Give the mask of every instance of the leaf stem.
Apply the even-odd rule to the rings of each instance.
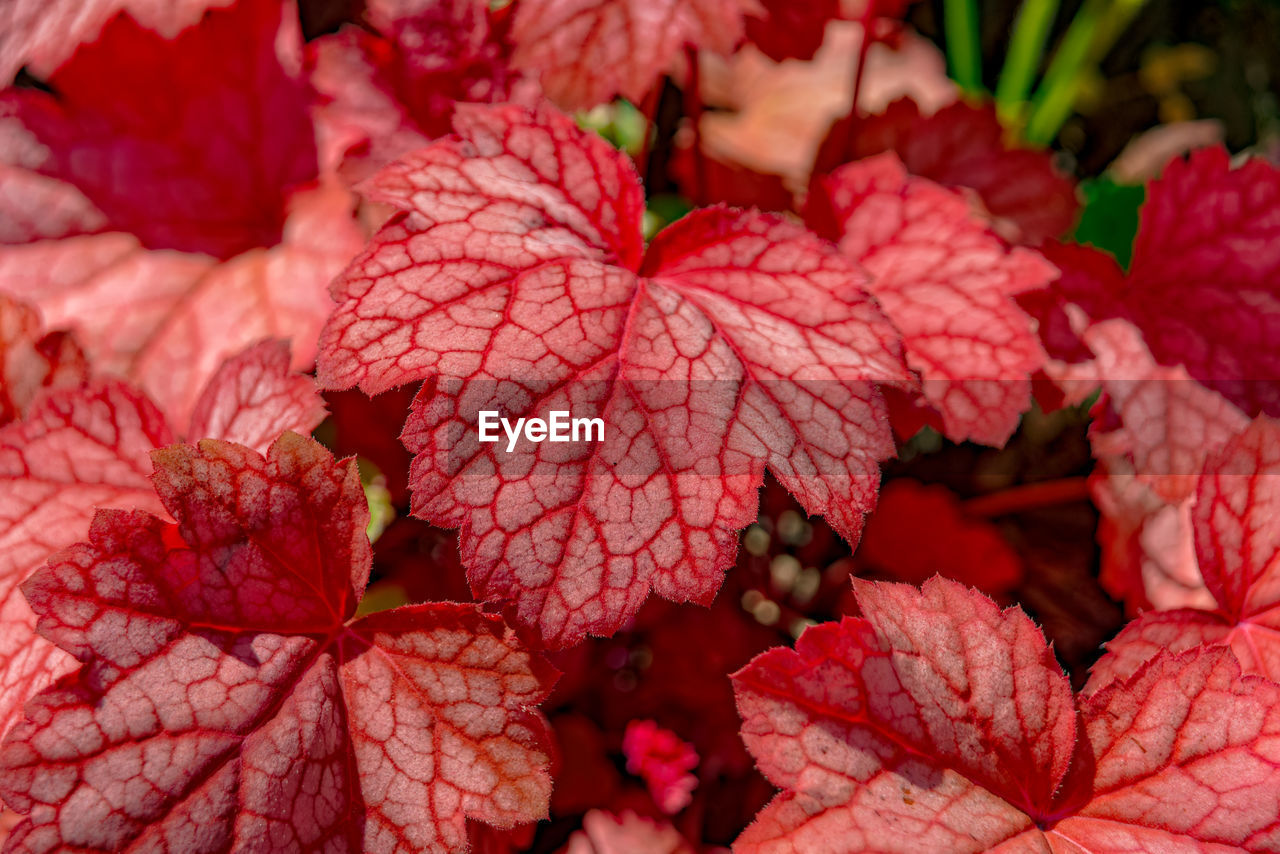
[[[1018,11],[1013,28],[1010,45],[996,88],[996,106],[1000,118],[1007,123],[1021,119],[1037,73],[1043,58],[1048,36],[1060,8],[1060,0],[1024,0]]]
[[[692,46],[686,46],[686,55],[688,66],[688,77],[684,94],[684,111],[687,118],[691,121],[693,130],[693,141],[692,145],[694,181],[694,191],[691,195],[696,203],[704,201],[707,186],[706,177],[705,156],[702,149],[702,138],[701,121],[703,110],[700,88],[700,74],[698,50]]]
[[[868,54],[874,38],[875,16],[874,17],[875,3],[868,1],[861,17],[862,32],[854,70],[851,94],[851,100],[845,147],[846,157],[852,157],[858,120],[858,102]]]
[[[944,0],[944,23],[946,52],[952,77],[966,94],[978,94],[982,92],[982,54],[979,33],[979,18],[976,0]]]
[[[642,176],[647,176],[648,165],[655,144],[658,131],[657,126],[657,113],[660,101],[662,87],[661,82],[656,82],[644,98],[640,106],[640,110],[645,122],[645,129],[641,149],[635,161],[638,174]]]
[[[964,502],[964,511],[971,516],[996,517],[1082,501],[1089,500],[1088,478],[1081,476],[1026,484],[969,499]]]

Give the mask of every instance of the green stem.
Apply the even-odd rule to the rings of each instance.
[[[997,110],[1001,118],[1007,122],[1015,121],[1021,117],[1043,57],[1048,35],[1060,8],[1060,0],[1025,0],[1019,10],[1014,24],[1009,50],[997,84],[996,95]]]
[[[981,49],[979,31],[977,0],[944,0],[944,18],[946,50],[952,77],[965,93],[976,94],[983,92],[982,80]]]
[[[1086,67],[1096,64],[1105,56],[1147,0],[1085,0],[1058,48],[1034,97],[1025,135],[1028,141],[1037,144],[1047,144],[1053,140],[1073,110]]]

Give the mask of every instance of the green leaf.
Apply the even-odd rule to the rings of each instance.
[[[1083,182],[1080,187],[1085,203],[1073,237],[1077,242],[1088,244],[1112,254],[1126,270],[1129,265],[1139,220],[1139,210],[1145,198],[1145,188],[1140,185],[1119,184],[1105,177]]]

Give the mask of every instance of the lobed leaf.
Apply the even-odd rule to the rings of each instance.
[[[1007,249],[962,197],[925,179],[911,177],[894,154],[884,154],[842,167],[816,182],[806,219],[873,275],[869,288],[903,336],[908,365],[921,374],[924,399],[941,415],[945,434],[954,441],[972,440],[1001,447],[1015,431],[1022,413],[1030,407],[1030,377],[1046,360],[1031,320],[1014,301],[1016,295],[1044,288],[1056,275],[1054,268],[1035,252],[1023,248]]]
[[[85,663],[79,672],[38,696],[0,750],[4,798],[28,817],[9,838],[10,851],[117,850],[125,846],[189,852],[235,849],[268,842],[278,850],[465,851],[468,818],[505,826],[541,817],[549,796],[545,722],[533,708],[551,688],[551,669],[525,652],[502,622],[469,605],[433,604],[408,607],[351,621],[371,566],[367,506],[354,463],[341,465],[312,440],[286,433],[262,456],[243,446],[213,440],[154,452],[156,494],[177,524],[141,512],[103,511],[96,516],[89,541],[61,552],[24,585],[44,634]]]
[[[635,613],[651,589],[673,600],[710,601],[736,551],[736,531],[755,517],[755,492],[766,464],[812,513],[824,514],[839,533],[854,541],[878,483],[877,461],[892,453],[876,383],[906,381],[893,330],[859,286],[864,280],[856,268],[802,228],[764,214],[710,208],[680,220],[643,249],[641,191],[633,169],[620,155],[558,113],[459,106],[456,138],[442,141],[391,166],[374,180],[375,198],[402,208],[334,287],[340,304],[323,335],[319,380],[330,389],[359,384],[368,394],[426,378],[402,437],[416,457],[411,477],[414,513],[436,524],[458,528],[473,591],[485,600],[514,602],[516,617],[554,645],[571,645],[588,633],[610,634]],[[560,410],[605,422],[603,441],[555,445],[480,443],[477,413],[489,410],[514,418]]]
[[[0,635],[0,734],[21,719],[23,702],[71,668],[71,660],[61,651],[34,634],[35,617],[18,587],[53,553],[83,538],[95,507],[133,507],[161,511],[148,479],[150,468],[149,451],[173,442],[173,431],[151,401],[121,383],[107,381],[79,389],[58,390],[39,398],[25,419],[0,428],[0,617],[6,629]]]
[[[162,513],[150,483],[150,451],[174,442],[177,432],[145,395],[118,381],[101,381],[80,387],[43,393],[24,420],[0,428],[0,569],[0,616],[6,628],[0,643],[0,682],[5,688],[0,706],[0,734],[21,718],[23,702],[66,671],[70,664],[61,651],[36,634],[34,617],[18,586],[53,553],[84,537],[96,508],[132,508]],[[264,342],[227,361],[201,397],[202,407],[188,435],[236,438],[256,442],[263,451],[284,429],[311,430],[324,415],[322,400],[310,379],[288,371],[288,350],[280,342]]]
[[[1181,655],[1162,653],[1129,679],[1073,703],[1069,685],[1038,630],[1017,610],[1001,612],[987,599],[954,583],[934,578],[921,589],[854,581],[864,617],[810,628],[794,649],[770,650],[734,676],[745,740],[767,778],[784,789],[734,845],[735,852],[999,852],[1090,851],[1102,854],[1139,851],[1208,852],[1280,850],[1280,763],[1274,747],[1280,726],[1280,686],[1242,674],[1227,650],[1199,650]]]
[[[547,95],[564,109],[587,109],[619,95],[639,104],[663,72],[670,70],[686,45],[728,54],[744,34],[744,15],[762,8],[753,0],[523,0],[516,11],[511,34],[516,47],[512,60],[518,66],[539,75]]]
[[[197,399],[190,424],[184,434],[191,439],[214,437],[265,451],[278,436],[287,431],[309,432],[323,421],[326,412],[324,403],[312,378],[290,370],[290,354],[287,342],[267,339],[226,360],[214,374]]]
[[[1122,319],[1098,322],[1084,332],[1083,340],[1096,356],[1088,371],[1100,382],[1104,395],[1095,408],[1095,420],[1090,430],[1090,443],[1099,464],[1090,480],[1090,492],[1103,517],[1098,537],[1104,548],[1101,577],[1110,592],[1136,612],[1148,608],[1205,607],[1213,600],[1202,580],[1193,551],[1190,508],[1199,476],[1207,458],[1248,426],[1247,417],[1221,394],[1194,381],[1183,367],[1157,366],[1136,327]]]

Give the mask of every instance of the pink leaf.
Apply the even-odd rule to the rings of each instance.
[[[1197,556],[1207,585],[1226,613],[1239,618],[1252,618],[1268,624],[1270,612],[1280,609],[1280,479],[1280,421],[1260,416],[1237,438],[1212,456],[1200,478],[1193,507]]]
[[[505,826],[542,817],[549,797],[545,722],[534,709],[552,684],[551,670],[525,652],[501,621],[470,605],[422,604],[351,621],[369,572],[368,511],[354,464],[341,465],[313,441],[286,433],[263,457],[245,447],[211,440],[154,452],[156,492],[177,525],[140,512],[105,511],[96,516],[89,540],[60,553],[24,586],[44,634],[83,661],[82,670],[28,704],[29,720],[13,729],[0,752],[4,798],[28,816],[9,841],[17,850],[143,846],[168,851],[228,850],[269,841],[276,848],[335,846],[367,851],[465,852],[467,819]]]
[[[118,232],[39,241],[22,245],[0,247],[0,291],[38,307],[48,326],[73,329],[96,370],[124,376],[183,294],[216,264],[206,256],[143,249],[134,237]]]
[[[1156,365],[1135,326],[1121,319],[1097,323],[1085,331],[1083,339],[1096,356],[1088,372],[1098,377],[1104,394],[1096,408],[1089,439],[1099,463],[1090,484],[1094,500],[1104,517],[1098,536],[1104,547],[1101,579],[1109,591],[1136,612],[1147,608],[1204,607],[1212,601],[1200,578],[1191,543],[1190,505],[1205,458],[1221,449],[1247,426],[1247,417],[1220,394],[1195,382],[1184,369]]]
[[[1247,672],[1257,673],[1280,680],[1280,480],[1280,422],[1262,415],[1209,459],[1196,485],[1194,500],[1189,500],[1197,563],[1217,608],[1145,613],[1108,645],[1108,653],[1095,668],[1090,685],[1096,687],[1134,671],[1163,645],[1175,650],[1188,649],[1201,643],[1230,645]]]
[[[922,178],[911,178],[895,155],[886,154],[843,167],[821,180],[807,217],[874,276],[869,288],[904,337],[908,365],[922,374],[924,399],[942,414],[946,436],[956,441],[973,440],[996,446],[1005,444],[1030,402],[1030,376],[1043,365],[1045,357],[1030,319],[1013,300],[1016,295],[1045,287],[1057,273],[1039,254],[1023,249],[1008,250],[961,196]]]
[[[1091,694],[1115,681],[1126,681],[1164,651],[1171,653],[1181,653],[1205,645],[1228,645],[1238,632],[1242,643],[1231,645],[1243,669],[1257,673],[1280,672],[1280,649],[1274,644],[1254,646],[1248,642],[1249,626],[1233,628],[1221,615],[1205,610],[1186,608],[1146,612],[1131,622],[1106,645],[1107,652],[1091,667],[1089,680],[1083,693]],[[1267,658],[1259,660],[1250,651],[1266,649],[1272,654]]]
[[[266,340],[225,361],[203,390],[195,406],[190,425],[185,434],[191,440],[214,437],[238,443],[265,452],[274,439],[286,431],[308,433],[324,419],[326,412],[324,402],[313,380],[305,375],[291,372],[289,348],[286,342]]]
[[[513,59],[517,66],[539,74],[545,91],[557,104],[566,109],[588,108],[621,95],[638,104],[663,72],[671,70],[686,45],[724,53],[731,51],[744,34],[743,14],[759,9],[754,0],[537,0],[522,0],[516,11],[512,34],[516,47]]]
[[[583,817],[583,830],[574,833],[562,854],[631,854],[638,851],[647,854],[694,854],[696,849],[687,842],[674,827],[667,823],[641,817],[630,811],[617,815],[599,810],[592,810]]]
[[[294,369],[307,368],[313,360],[319,331],[332,306],[325,292],[329,281],[359,248],[363,233],[352,215],[352,200],[344,190],[328,187],[295,196],[284,243],[271,249],[250,251],[220,264],[202,255],[142,250],[136,239],[118,232],[0,248],[0,290],[37,304],[49,325],[73,328],[96,369],[125,376],[143,388],[175,424],[188,424],[198,393],[226,358],[264,337],[291,338]]]
[[[35,172],[48,156],[39,141],[11,115],[12,109],[0,104],[0,244],[15,244],[100,231],[106,224],[104,215],[75,187]]]
[[[875,495],[879,460],[891,453],[877,381],[906,381],[893,331],[861,289],[858,270],[804,229],[771,216],[720,209],[701,210],[664,231],[644,253],[640,231],[641,193],[635,174],[622,156],[557,113],[459,107],[458,138],[442,141],[386,169],[375,181],[377,198],[404,209],[335,285],[340,304],[324,333],[319,372],[326,388],[360,385],[369,394],[428,377],[402,438],[417,455],[412,475],[415,513],[436,524],[462,528],[462,550],[474,591],[484,599],[514,601],[520,622],[537,627],[546,642],[568,646],[589,633],[610,634],[634,613],[651,589],[673,600],[710,601],[736,551],[736,531],[755,518],[755,494],[766,464],[812,513],[819,513],[851,541]],[[481,444],[477,430],[480,410],[514,418],[565,410],[605,422],[603,441],[541,446],[532,442]]]
[[[172,432],[152,403],[120,383],[105,382],[84,389],[55,391],[39,400],[25,419],[0,429],[0,615],[5,629],[0,638],[0,733],[21,719],[22,702],[70,668],[66,655],[33,633],[35,620],[18,587],[50,554],[83,538],[95,507],[139,507],[160,512],[148,479],[151,469],[148,452],[173,441]]]
[[[1139,851],[1280,851],[1280,768],[1273,745],[1280,730],[1280,685],[1241,675],[1232,655],[1223,650],[1202,650],[1178,656],[1163,652],[1133,677],[1074,703],[1069,686],[1041,634],[1019,610],[999,611],[990,599],[938,578],[919,591],[906,586],[855,582],[863,618],[811,627],[793,650],[777,649],[764,654],[734,676],[745,740],[766,776],[784,789],[733,846],[736,853],[773,852],[947,851],[962,854],[1086,850],[1103,854]]]
[[[353,215],[353,201],[349,193],[334,186],[324,186],[293,197],[283,243],[268,250],[246,253],[217,266],[191,285],[161,323],[153,330],[133,364],[131,374],[177,423],[186,423],[194,407],[198,391],[228,357],[262,338],[281,338],[290,341],[293,370],[309,370],[314,361],[320,331],[333,306],[325,291],[331,280],[359,250],[365,234]]]

